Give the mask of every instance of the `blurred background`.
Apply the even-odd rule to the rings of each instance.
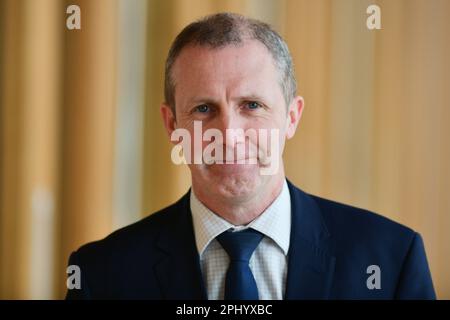
[[[187,168],[173,165],[170,159],[170,146],[159,115],[159,105],[163,98],[163,75],[164,61],[172,40],[185,25],[204,15],[221,11],[232,11],[263,20],[273,25],[287,41],[295,62],[300,94],[305,97],[306,107],[296,137],[287,144],[285,163],[288,177],[306,192],[372,210],[413,228],[423,236],[438,298],[450,299],[450,1],[446,0],[184,0],[0,0],[0,299],[57,299],[64,298],[67,260],[70,253],[84,243],[102,238],[114,230],[131,223],[175,201],[189,189],[190,177]],[[67,6],[77,4],[81,10],[81,30],[66,29]],[[381,30],[368,30],[366,8],[375,3],[381,8]]]

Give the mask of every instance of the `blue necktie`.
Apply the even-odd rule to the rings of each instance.
[[[254,251],[262,239],[264,234],[252,229],[245,229],[247,230],[236,232],[226,231],[217,237],[217,239],[227,253],[230,259],[230,263],[226,274],[225,291],[224,300],[257,300],[259,299],[257,286],[249,265],[249,261]]]

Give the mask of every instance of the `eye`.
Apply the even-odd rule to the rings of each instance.
[[[247,102],[245,106],[249,109],[251,110],[255,110],[259,108],[261,108],[261,106],[258,102],[252,101],[248,102]]]
[[[202,105],[198,105],[200,106],[195,107],[195,111],[201,113],[206,113],[210,111],[210,107],[208,105],[204,104]]]

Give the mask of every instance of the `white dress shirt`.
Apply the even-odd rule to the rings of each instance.
[[[224,295],[226,273],[229,263],[228,255],[216,239],[218,235],[231,228],[236,231],[251,228],[262,233],[264,237],[254,252],[250,260],[250,266],[258,288],[259,298],[263,300],[280,300],[284,298],[286,285],[287,267],[287,254],[289,249],[291,225],[291,206],[289,189],[285,180],[281,193],[261,215],[246,226],[235,226],[214,213],[199,201],[194,192],[190,192],[190,206],[192,214],[197,249],[201,260],[201,268],[208,299],[213,300],[223,299]]]

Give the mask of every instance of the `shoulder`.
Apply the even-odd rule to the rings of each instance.
[[[392,220],[378,213],[362,208],[346,204],[312,195],[308,195],[312,198],[319,208],[325,223],[332,237],[354,245],[371,243],[373,247],[380,246],[384,248],[388,246],[392,248],[407,249],[412,243],[417,234],[414,230],[402,224]]]
[[[95,264],[102,265],[107,261],[111,259],[124,257],[139,253],[143,250],[150,250],[154,249],[160,233],[165,229],[170,227],[176,219],[180,212],[180,205],[185,196],[177,202],[150,215],[134,223],[119,229],[113,232],[101,240],[90,242],[82,246],[72,254],[77,256],[78,259]]]
[[[162,233],[166,238],[177,232],[176,226],[182,225],[183,219],[187,216],[185,208],[187,194],[176,203],[130,225],[122,228],[112,233],[103,239],[85,244],[71,254],[69,258],[69,266],[77,266],[81,274],[81,290],[68,290],[66,298],[71,299],[81,299],[119,297],[138,297],[159,298],[158,282],[153,272],[148,272],[165,257],[166,253],[161,248]]]

